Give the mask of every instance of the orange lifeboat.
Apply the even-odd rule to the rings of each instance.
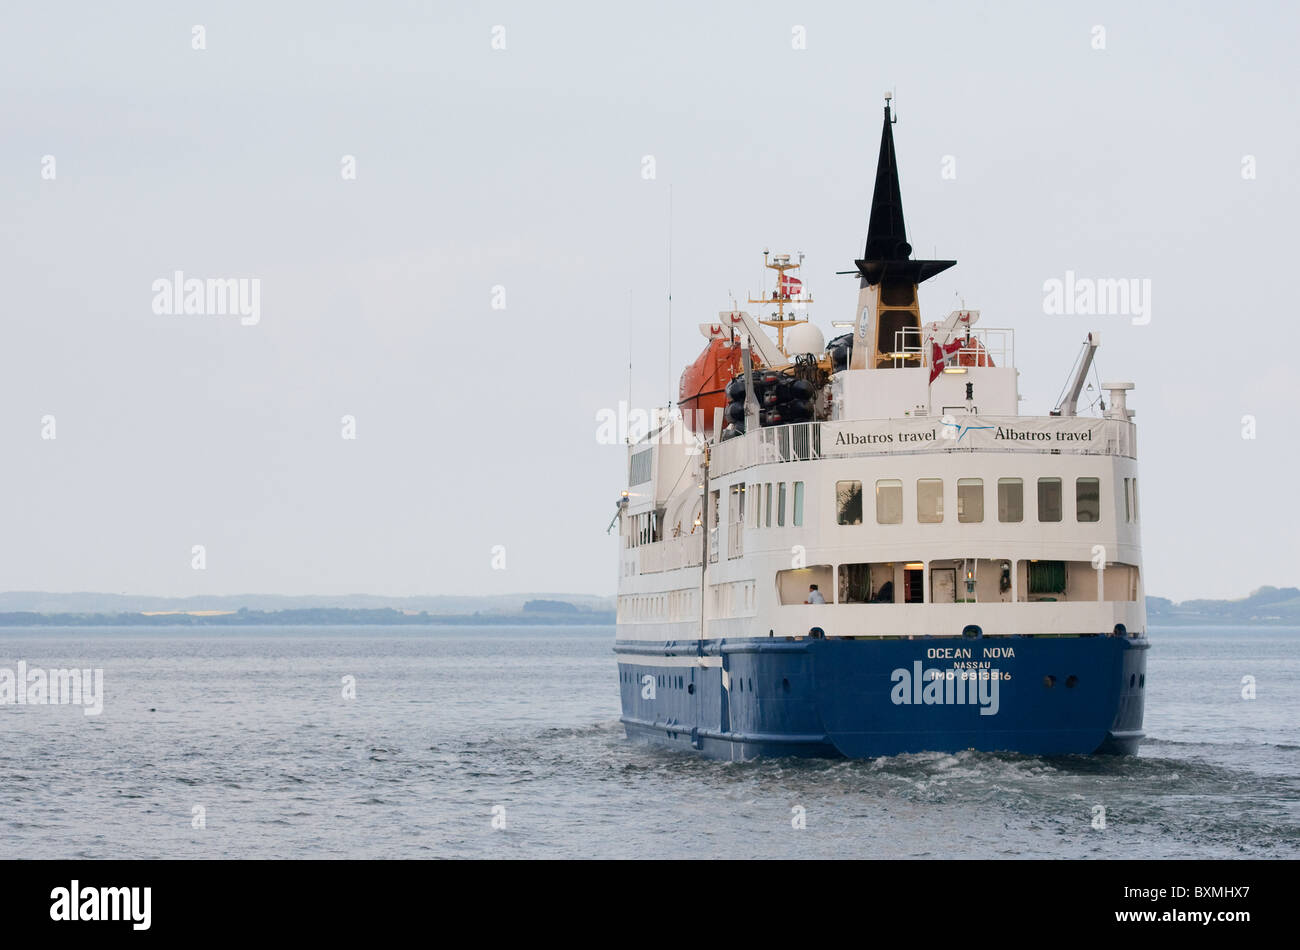
[[[969,341],[964,343],[963,347],[959,354],[958,365],[966,367],[992,367],[994,364],[985,347],[978,339],[971,337]]]
[[[727,403],[726,386],[740,370],[742,361],[741,346],[733,344],[730,332],[719,323],[708,327],[709,342],[694,362],[685,369],[680,378],[678,405],[683,414],[686,426],[693,432],[707,432],[711,430],[715,409],[724,409]],[[755,367],[760,365],[754,354]]]

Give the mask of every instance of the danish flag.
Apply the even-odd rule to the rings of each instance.
[[[937,377],[941,374],[945,365],[949,365],[951,359],[963,346],[963,340],[959,338],[942,345],[936,342],[932,342],[931,367],[929,381],[931,385]]]
[[[782,274],[779,281],[781,293],[785,296],[798,296],[801,291],[802,283],[800,279],[788,275]]]

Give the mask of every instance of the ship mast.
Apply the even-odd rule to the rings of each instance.
[[[907,240],[892,127],[894,120],[890,106],[891,94],[886,94],[880,148],[863,258],[855,261],[856,270],[846,272],[860,277],[859,296],[850,369],[920,366],[926,361],[921,344],[921,325],[918,295],[919,284],[954,265],[952,260],[919,260],[911,258],[912,248]]]
[[[764,249],[765,268],[777,271],[776,285],[770,297],[748,298],[748,303],[768,305],[775,304],[778,309],[765,319],[760,317],[759,321],[762,325],[778,329],[777,347],[785,354],[784,343],[784,330],[788,327],[807,321],[806,316],[801,319],[785,314],[785,306],[805,305],[814,302],[812,296],[802,296],[802,281],[795,277],[786,277],[786,271],[798,270],[802,263],[804,255],[800,252],[798,263],[790,263],[790,254],[777,254],[769,261],[770,250]],[[792,296],[791,290],[796,291]]]

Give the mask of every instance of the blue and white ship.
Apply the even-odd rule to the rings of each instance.
[[[1097,343],[1090,334],[1060,404],[1046,415],[1020,415],[1013,330],[983,327],[974,309],[923,324],[917,287],[956,262],[913,259],[906,238],[888,98],[865,250],[854,271],[860,287],[856,312],[831,343],[805,316],[807,301],[788,254],[766,261],[777,277],[773,291],[758,295],[759,316],[735,309],[700,327],[709,344],[683,376],[680,407],[629,447],[629,480],[619,505],[620,567],[616,644],[623,717],[628,736],[729,760],[771,755],[874,757],[926,751],[988,750],[1044,755],[1134,752],[1142,736],[1147,643],[1140,545],[1135,426],[1125,400],[1132,383],[1104,381],[1098,413],[1080,416],[1077,407]]]

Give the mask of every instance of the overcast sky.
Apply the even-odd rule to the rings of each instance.
[[[3,328],[0,345],[0,589],[86,590],[171,595],[236,592],[421,594],[615,590],[617,541],[604,533],[626,475],[623,449],[596,444],[596,412],[626,398],[630,311],[635,405],[661,404],[703,342],[694,327],[758,286],[763,247],[807,253],[804,277],[821,327],[852,316],[857,281],[839,276],[862,251],[885,89],[896,89],[896,139],[909,235],[918,255],[959,261],[921,291],[925,318],[941,318],[963,297],[988,326],[1014,326],[1025,413],[1050,410],[1088,329],[1101,331],[1100,375],[1136,381],[1147,593],[1177,598],[1239,596],[1262,584],[1300,584],[1300,506],[1296,502],[1294,250],[1300,159],[1296,8],[1286,4],[746,3],[181,3],[6,5],[0,19]],[[1043,283],[1075,275],[1151,280],[1151,319],[1045,315]],[[153,282],[179,270],[187,277],[259,279],[260,317],[155,314]],[[667,352],[668,186],[672,187],[672,353]],[[192,569],[193,545],[206,546],[206,570]],[[504,545],[506,570],[493,570],[492,546]],[[1257,438],[1241,438],[1246,414],[1256,417]],[[356,439],[342,438],[343,416],[355,417]]]

